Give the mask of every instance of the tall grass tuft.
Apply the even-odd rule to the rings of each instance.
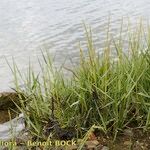
[[[116,137],[118,132],[122,131],[123,129],[131,127],[142,128],[146,130],[150,130],[150,32],[149,28],[144,31],[141,24],[134,32],[127,32],[126,35],[127,40],[123,39],[122,32],[120,32],[119,39],[110,38],[110,36],[107,36],[106,45],[102,54],[101,55],[95,50],[92,36],[91,29],[85,28],[88,53],[86,56],[83,50],[80,46],[80,60],[79,65],[72,69],[66,69],[73,74],[69,79],[64,77],[62,69],[57,69],[53,66],[49,52],[42,53],[44,62],[39,61],[39,66],[41,67],[41,71],[39,74],[35,74],[30,64],[26,76],[22,75],[16,65],[13,66],[13,70],[16,86],[16,91],[19,93],[23,93],[25,100],[20,99],[22,103],[20,110],[24,113],[27,128],[31,129],[31,133],[37,137],[41,138],[45,138],[44,129],[51,120],[57,120],[61,128],[65,128],[74,127],[79,135],[83,137],[85,132],[94,125],[98,126],[106,133],[113,133],[114,137]],[[24,83],[24,88],[20,89],[18,81],[20,78]],[[115,58],[111,55],[116,52]]]

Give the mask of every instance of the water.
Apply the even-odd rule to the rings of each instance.
[[[68,0],[11,0],[1,0],[0,3],[0,90],[2,91],[6,90],[12,86],[12,75],[10,70],[6,62],[5,57],[12,64],[12,56],[16,60],[22,72],[27,68],[28,64],[29,58],[34,65],[38,71],[37,56],[41,57],[41,49],[48,49],[52,55],[56,55],[56,64],[58,65],[64,62],[66,56],[68,61],[70,57],[74,61],[78,60],[78,42],[80,41],[84,44],[84,32],[82,21],[86,22],[86,24],[90,24],[93,30],[94,34],[94,39],[97,47],[101,47],[104,40],[105,34],[105,29],[107,28],[108,18],[109,15],[111,19],[112,33],[118,30],[120,26],[121,18],[124,17],[124,21],[128,21],[128,16],[133,23],[137,23],[137,21],[141,16],[144,20],[148,20],[150,16],[150,0],[74,0],[76,1]],[[69,61],[65,63],[69,65]]]

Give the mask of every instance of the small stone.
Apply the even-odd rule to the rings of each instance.
[[[92,140],[94,141],[86,141],[85,146],[86,144],[89,149],[91,148],[94,148],[100,143],[96,140]]]
[[[141,142],[140,145],[143,146],[145,144]]]
[[[101,150],[103,147],[104,146],[100,144],[96,146],[96,150]]]
[[[125,129],[124,131],[124,135],[132,137],[133,135],[133,131],[130,129]]]
[[[94,145],[98,145],[100,143],[96,140],[94,140],[90,142]]]
[[[132,142],[130,141],[126,141],[125,140],[124,145],[128,146],[132,145]]]
[[[137,139],[136,144],[138,144],[139,146],[139,141]]]
[[[22,142],[25,143],[30,140],[32,139],[32,137],[28,131],[22,130],[24,131],[21,131],[16,139],[17,140]]]
[[[104,147],[100,150],[108,150],[110,149],[106,146],[102,146]]]

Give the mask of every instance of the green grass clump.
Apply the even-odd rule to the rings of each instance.
[[[89,55],[85,55],[83,50],[80,46],[80,61],[79,65],[72,69],[66,69],[73,74],[69,79],[64,77],[62,70],[63,67],[58,70],[52,65],[50,55],[49,53],[43,54],[43,62],[39,61],[39,64],[41,68],[41,72],[36,75],[30,66],[26,76],[22,75],[15,64],[13,71],[15,79],[16,91],[19,93],[23,93],[25,100],[21,100],[22,104],[20,110],[25,114],[26,126],[30,129],[32,134],[40,138],[45,138],[44,132],[47,125],[50,124],[50,120],[57,120],[61,128],[67,128],[74,127],[78,134],[82,137],[85,132],[92,126],[95,125],[101,128],[106,133],[113,133],[115,138],[118,132],[126,128],[131,127],[142,128],[149,131],[150,125],[150,30],[146,28],[146,35],[141,26],[133,32],[129,31],[125,36],[121,36],[121,31],[120,34],[119,39],[114,39],[107,35],[106,45],[102,54],[98,54],[94,47],[91,31],[86,28],[87,49]],[[22,90],[19,86],[19,80],[24,83],[25,86]],[[116,52],[115,58],[111,55]],[[126,40],[122,38],[126,38]]]

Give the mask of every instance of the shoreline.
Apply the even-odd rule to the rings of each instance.
[[[8,93],[3,93],[1,97],[4,101],[0,101],[1,109],[7,109],[15,106],[24,116],[25,130],[28,130],[29,137],[33,143],[54,139],[64,141],[75,139],[82,139],[81,143],[77,149],[80,150],[86,145],[85,143],[89,141],[98,141],[98,145],[104,147],[112,147],[114,143],[121,139],[120,143],[115,143],[120,146],[120,150],[124,146],[130,148],[141,147],[150,148],[149,140],[150,124],[150,45],[150,30],[147,29],[148,35],[145,39],[146,50],[141,40],[145,35],[141,29],[141,23],[134,33],[128,33],[128,52],[124,54],[124,49],[123,40],[120,33],[119,39],[107,39],[106,46],[101,55],[96,52],[93,42],[91,30],[85,27],[85,32],[87,43],[87,53],[85,53],[81,46],[79,49],[80,58],[80,63],[72,69],[66,67],[62,65],[59,69],[53,66],[51,56],[48,51],[42,52],[43,61],[39,61],[39,65],[41,68],[41,72],[37,73],[32,70],[30,63],[26,75],[22,74],[15,63],[13,65],[11,69],[13,74],[16,93],[12,94]],[[63,73],[63,69],[65,69],[72,74],[68,79]],[[116,51],[116,61],[111,57],[115,49]],[[24,82],[24,90],[19,85],[21,81]],[[25,136],[21,141],[24,141]]]

